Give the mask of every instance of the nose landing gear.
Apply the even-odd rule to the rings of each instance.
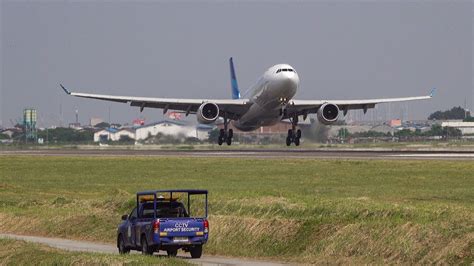
[[[296,145],[294,146],[299,146],[300,144],[300,139],[302,134],[300,129],[296,130],[296,127],[298,123],[298,118],[299,117],[295,116],[291,119],[292,125],[292,129],[290,129],[288,130],[288,134],[286,140],[286,145],[289,146],[293,143]]]

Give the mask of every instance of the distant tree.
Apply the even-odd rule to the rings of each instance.
[[[70,128],[56,128],[54,129],[50,129],[46,130],[38,131],[38,137],[51,142],[89,142],[93,141],[94,131],[87,129],[81,130],[77,130]]]
[[[338,132],[338,137],[341,138],[345,139],[346,138],[350,137],[351,135],[347,128],[340,128]]]
[[[16,140],[22,138],[24,138],[24,134],[23,131],[16,131],[18,132],[14,132],[11,138]]]
[[[456,128],[452,127],[444,127],[443,130],[443,136],[450,137],[458,137],[462,136],[462,131]]]
[[[415,136],[415,132],[412,131],[408,129],[404,129],[400,130],[394,133],[394,136],[397,137],[410,137]]]
[[[10,136],[6,134],[0,133],[0,139],[10,139]]]
[[[432,136],[443,136],[443,129],[441,125],[437,124],[433,125],[432,125],[431,129],[427,132],[426,131],[425,135]]]
[[[216,143],[218,139],[220,133],[220,129],[218,128],[216,128],[212,130],[209,133],[208,138],[208,142],[212,143]]]
[[[474,122],[474,117],[473,116],[469,116],[467,117],[462,121],[467,122]]]
[[[444,111],[437,111],[431,114],[428,118],[428,120],[453,120],[464,119],[466,115],[466,113],[465,109],[459,106],[457,107],[453,107],[452,109]]]
[[[366,132],[358,132],[351,135],[354,137],[372,138],[383,137],[390,137],[392,136],[390,132],[385,133],[371,130],[370,130]]]
[[[96,124],[95,127],[98,128],[102,129],[109,128],[110,128],[111,125],[109,123],[105,122],[103,122]]]

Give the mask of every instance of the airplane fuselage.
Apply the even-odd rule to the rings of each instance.
[[[283,111],[288,103],[294,96],[299,86],[299,78],[297,73],[291,65],[283,64],[278,64],[268,69],[258,80],[255,85],[250,88],[250,107],[244,115],[233,123],[235,127],[243,131],[249,131],[254,130],[262,126],[268,126],[273,125],[281,121],[284,113]]]

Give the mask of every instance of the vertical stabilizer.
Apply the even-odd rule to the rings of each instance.
[[[237,79],[236,78],[234,66],[233,62],[233,58],[231,57],[229,60],[230,67],[231,83],[232,95],[232,99],[240,99],[241,95],[240,96],[240,91],[238,87]]]

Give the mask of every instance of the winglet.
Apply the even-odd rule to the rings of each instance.
[[[431,92],[430,93],[430,97],[434,97],[434,96],[436,92],[436,88],[432,88]]]
[[[232,97],[234,99],[240,99],[241,96],[236,77],[235,72],[233,61],[233,60],[232,56],[229,60],[230,70],[231,79]]]
[[[69,95],[72,93],[70,91],[65,88],[61,83],[60,86],[64,91],[64,92]]]

